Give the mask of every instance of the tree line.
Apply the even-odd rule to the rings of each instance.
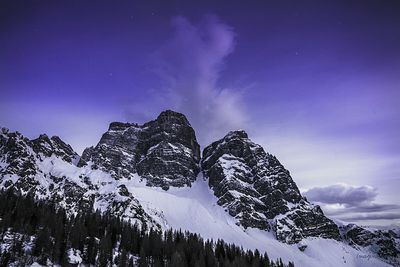
[[[171,229],[163,232],[148,228],[144,225],[140,226],[107,213],[93,212],[81,212],[73,216],[67,216],[65,211],[52,202],[37,200],[32,194],[22,195],[12,190],[0,191],[0,244],[0,266],[7,266],[11,264],[25,266],[36,262],[43,265],[56,264],[63,266],[74,266],[69,259],[69,253],[79,251],[79,256],[83,264],[97,266],[130,266],[179,267],[184,266],[207,267],[216,266],[220,267],[231,266],[243,267],[247,266],[258,267],[291,267],[295,265],[290,262],[286,265],[281,259],[273,260],[269,258],[267,253],[261,253],[257,250],[253,251],[244,249],[235,245],[226,243],[222,240],[205,240],[198,234]]]

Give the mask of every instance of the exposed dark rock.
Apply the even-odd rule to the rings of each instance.
[[[218,204],[226,208],[231,215],[237,219],[244,228],[251,227],[269,230],[271,224],[274,228],[278,239],[288,243],[295,243],[308,236],[318,236],[329,238],[339,239],[340,237],[338,229],[334,222],[327,218],[319,207],[311,205],[300,193],[298,188],[292,179],[289,172],[283,166],[273,155],[266,153],[262,147],[254,143],[248,138],[247,133],[241,130],[228,133],[224,138],[213,143],[204,149],[201,165],[205,175],[209,180],[209,184],[218,198]]]
[[[125,196],[128,197],[129,196],[129,192],[125,185],[121,185],[117,187],[119,188],[119,193],[121,196]]]
[[[340,240],[340,236],[337,225],[331,220],[325,216],[319,206],[311,204],[302,199],[300,202],[296,204],[286,213],[276,217],[273,224],[277,239],[289,243],[296,243],[307,237],[317,237]]]
[[[352,245],[355,246],[368,247],[375,252],[382,258],[389,260],[391,264],[393,260],[396,261],[399,259],[395,259],[400,255],[400,237],[394,232],[390,230],[377,230],[367,229],[353,224],[342,226],[340,228],[344,238]],[[397,262],[398,265],[400,262]]]
[[[73,150],[71,146],[62,141],[58,136],[54,136],[50,138],[47,135],[43,134],[38,137],[38,138],[31,141],[31,145],[33,149],[36,153],[42,153],[45,157],[49,157],[54,154],[55,155],[70,163],[76,163],[79,158],[78,154]]]
[[[297,244],[298,249],[303,252],[305,251],[308,246],[308,245],[301,241]]]
[[[136,173],[147,180],[147,184],[151,186],[160,186],[166,189],[170,186],[175,186],[180,187],[186,185],[190,185],[196,178],[199,171],[200,149],[196,139],[195,132],[184,115],[173,111],[168,110],[161,113],[156,120],[151,121],[141,125],[133,123],[127,123],[115,122],[111,123],[108,131],[104,133],[100,141],[95,148],[89,148],[85,150],[78,165],[82,166],[90,162],[93,168],[100,168],[111,173],[117,179],[124,177],[129,178]]]
[[[0,178],[5,175],[15,175],[21,177],[26,177],[35,175],[38,171],[35,163],[36,161],[35,155],[30,152],[31,146],[30,140],[24,137],[18,132],[9,132],[9,130],[5,128],[1,128],[0,135],[0,162],[3,166],[0,170]]]

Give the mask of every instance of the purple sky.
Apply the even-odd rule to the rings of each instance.
[[[96,143],[111,121],[143,122],[155,118],[161,110],[168,108],[186,113],[194,127],[202,147],[223,136],[228,130],[244,128],[253,140],[263,145],[266,150],[276,155],[291,172],[294,179],[309,198],[323,205],[327,213],[337,218],[369,224],[400,224],[400,199],[397,192],[400,187],[400,13],[400,3],[394,1],[246,1],[202,1],[196,4],[185,1],[116,1],[7,1],[0,1],[0,125],[19,131],[31,138],[43,133],[60,136],[79,152]]]

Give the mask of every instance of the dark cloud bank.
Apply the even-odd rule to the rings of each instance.
[[[400,205],[383,204],[373,203],[378,194],[377,189],[370,186],[355,186],[344,184],[336,184],[331,186],[321,187],[314,187],[302,193],[311,201],[321,205],[327,214],[333,217],[350,222],[366,221],[385,220],[393,220],[400,219]]]
[[[368,186],[361,186],[357,187],[344,184],[338,184],[325,187],[316,187],[309,190],[305,193],[308,199],[312,201],[315,201],[329,204],[333,204],[338,203],[338,204],[357,205],[361,203],[369,202],[374,200],[377,195],[377,191],[375,188]]]

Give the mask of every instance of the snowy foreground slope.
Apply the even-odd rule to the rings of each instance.
[[[236,224],[234,219],[225,212],[217,203],[217,198],[213,196],[204,178],[200,175],[191,187],[175,188],[165,191],[160,188],[145,186],[145,182],[140,182],[140,178],[120,182],[126,185],[127,187],[140,202],[148,213],[161,224],[163,228],[169,228],[180,229],[201,234],[204,238],[221,239],[251,249],[258,249],[262,251],[267,251],[271,258],[282,258],[287,261],[293,261],[296,266],[355,266],[359,267],[376,266],[390,266],[367,252],[359,251],[348,245],[335,240],[316,238],[306,238],[301,244],[307,244],[307,249],[303,252],[298,249],[298,245],[289,245],[278,241],[271,232],[250,228],[245,230]]]

